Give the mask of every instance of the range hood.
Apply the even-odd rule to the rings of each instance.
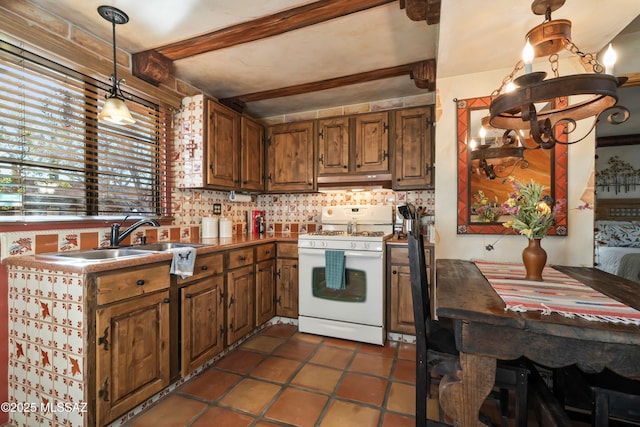
[[[319,176],[317,178],[317,187],[319,191],[326,190],[360,190],[383,189],[392,189],[392,177],[390,173],[378,174],[359,175],[349,174],[341,175]]]

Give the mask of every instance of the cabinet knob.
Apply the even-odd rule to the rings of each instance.
[[[136,285],[141,286],[145,284],[145,281],[142,279],[140,279],[136,281]]]
[[[193,295],[189,293],[187,293],[186,295],[185,293],[185,298],[190,299],[191,299]]]
[[[164,298],[163,301],[163,303],[167,304],[170,303],[170,299],[168,298]]]
[[[394,270],[393,269],[392,274],[396,275],[394,274],[397,274],[397,272],[398,271]]]
[[[247,259],[247,257],[245,256],[240,256],[239,259],[241,261],[246,261]]]
[[[208,266],[204,265],[201,267],[201,270],[205,271],[208,270]]]

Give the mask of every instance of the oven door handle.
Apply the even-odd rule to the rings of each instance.
[[[383,257],[383,251],[344,251],[345,257],[371,258],[378,259]],[[324,257],[325,249],[314,249],[298,248],[298,255],[307,255],[320,256]]]

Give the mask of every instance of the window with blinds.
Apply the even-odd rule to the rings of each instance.
[[[166,205],[166,159],[167,115],[165,109],[139,98],[125,100],[136,123],[130,126],[117,126],[97,121],[97,115],[104,102],[104,84],[100,82],[11,45],[0,43],[0,91],[2,102],[0,109],[0,220],[13,215],[36,216],[100,216],[133,214],[161,216]]]

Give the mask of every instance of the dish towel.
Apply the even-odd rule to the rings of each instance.
[[[170,273],[178,275],[184,278],[192,276],[194,268],[196,254],[196,250],[194,248],[187,247],[183,248],[178,248],[172,249],[173,255]]]
[[[326,287],[330,289],[339,290],[345,289],[345,270],[344,251],[337,251],[325,250],[325,271]]]

